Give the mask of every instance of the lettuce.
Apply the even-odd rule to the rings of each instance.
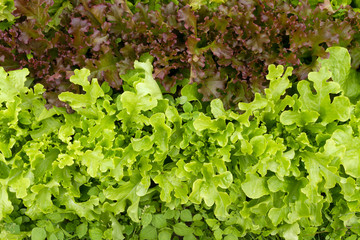
[[[318,63],[323,67],[328,67],[332,74],[332,80],[340,85],[342,90],[344,91],[344,95],[350,99],[354,103],[358,102],[360,95],[360,91],[358,90],[360,87],[360,78],[359,74],[356,70],[351,67],[351,58],[349,53],[346,48],[336,47],[330,47],[325,51],[330,53],[330,57],[327,59],[318,59]]]
[[[263,95],[258,93],[251,103],[238,103],[239,111],[225,110],[223,103],[219,98],[203,104],[195,85],[184,86],[180,99],[163,95],[152,75],[151,61],[135,62],[135,69],[124,75],[124,91],[119,93],[104,83],[100,86],[96,79],[88,80],[89,70],[76,70],[70,81],[82,87],[83,94],[64,92],[59,97],[73,109],[71,114],[64,108],[45,109],[44,88],[38,84],[33,89],[25,88],[27,69],[9,72],[0,69],[0,137],[0,239],[7,239],[137,239],[169,239],[182,237],[186,239],[229,239],[279,236],[288,239],[306,239],[310,237],[328,237],[336,239],[360,234],[359,215],[360,197],[359,193],[360,163],[359,138],[360,120],[360,105],[351,97],[359,95],[354,89],[349,93],[346,86],[353,84],[346,74],[346,65],[340,64],[339,54],[347,55],[344,49],[330,48],[330,59],[319,59],[319,71],[310,73],[308,80],[303,80],[293,87],[290,80],[292,68],[270,65],[267,79],[271,82]]]
[[[12,21],[16,18],[11,14],[15,9],[15,7],[14,0],[1,0],[0,3],[0,21],[8,20],[6,21],[10,22]]]
[[[296,82],[306,78],[314,66],[317,58],[326,55],[325,49],[329,46],[340,46],[349,48],[353,61],[351,66],[355,69],[359,67],[360,59],[358,32],[359,15],[350,6],[333,11],[342,5],[348,4],[349,0],[329,0],[322,4],[320,0],[300,1],[296,0],[286,1],[263,0],[247,1],[203,0],[109,0],[103,1],[37,0],[1,0],[0,5],[0,21],[6,16],[10,17],[13,10],[17,20],[4,21],[0,22],[0,64],[7,71],[16,69],[27,68],[34,83],[41,83],[47,91],[44,95],[48,102],[48,107],[65,105],[58,99],[58,95],[65,90],[78,94],[82,91],[80,85],[71,84],[70,77],[77,68],[87,68],[90,72],[90,78],[97,78],[100,83],[106,80],[113,89],[120,90],[124,81],[123,77],[133,66],[135,60],[144,55],[153,56],[154,76],[162,90],[180,96],[181,88],[189,83],[198,84],[197,90],[203,95],[201,100],[210,102],[213,98],[221,98],[226,109],[235,108],[239,102],[248,102],[253,100],[255,93],[264,91],[267,85],[266,77],[268,66],[272,64],[292,66],[294,70],[290,81]],[[357,5],[357,1],[353,1],[352,6]]]

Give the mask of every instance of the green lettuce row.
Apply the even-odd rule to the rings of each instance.
[[[267,79],[271,82],[264,95],[257,94],[253,102],[239,104],[240,113],[225,109],[219,99],[203,104],[196,85],[187,85],[182,89],[180,98],[174,99],[168,95],[163,96],[152,76],[152,66],[150,61],[135,63],[135,69],[122,76],[126,83],[122,93],[116,93],[105,83],[100,86],[95,78],[88,82],[89,70],[76,70],[70,81],[82,87],[84,94],[62,93],[59,98],[70,105],[74,112],[70,114],[63,108],[46,109],[42,95],[45,90],[39,83],[32,90],[27,87],[27,69],[8,72],[0,68],[0,239],[125,239],[235,239],[260,235],[264,237],[278,236],[288,239],[310,239],[318,233],[335,239],[360,233],[360,167],[359,132],[360,128],[359,77],[350,67],[350,56],[345,48],[329,48],[330,58],[318,61],[320,71],[310,73],[309,78],[293,86],[288,79],[293,69],[270,65]]]

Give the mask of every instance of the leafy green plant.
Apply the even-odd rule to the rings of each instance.
[[[185,86],[181,91],[181,97],[175,99],[170,95],[163,95],[152,75],[152,66],[149,60],[134,63],[135,69],[122,76],[125,82],[122,93],[115,92],[106,82],[100,86],[96,78],[88,82],[89,70],[76,70],[70,81],[83,89],[81,94],[65,92],[58,96],[72,107],[73,113],[69,113],[63,108],[46,109],[42,85],[38,84],[32,89],[26,87],[27,69],[8,72],[0,71],[0,239],[22,239],[30,237],[34,239],[230,239],[261,237],[293,239],[309,239],[315,236],[337,239],[342,237],[360,234],[359,213],[360,145],[360,105],[351,91],[344,90],[351,78],[339,73],[346,69],[335,56],[345,53],[343,49],[331,48],[329,60],[319,60],[319,72],[310,72],[308,80],[302,80],[294,88],[289,80],[293,69],[270,65],[267,79],[271,82],[264,95],[256,94],[253,102],[239,104],[240,112],[225,109],[221,100],[215,99],[209,103],[203,102],[195,84]]]
[[[1,0],[0,3],[0,21],[9,20],[7,21],[12,21],[14,20],[14,16],[11,14],[14,9],[15,11],[14,1],[12,0]]]
[[[189,1],[184,1],[186,2],[194,9],[196,10],[200,8],[205,5],[210,8],[215,8],[219,6],[221,4],[227,1],[225,0],[187,0]]]
[[[0,30],[4,30],[10,27],[14,22],[15,17],[12,14],[12,13],[15,9],[14,0],[0,0]]]
[[[354,104],[359,100],[360,90],[359,92],[360,86],[360,74],[355,69],[351,68],[351,58],[347,49],[339,47],[332,47],[325,50],[330,53],[330,57],[327,59],[319,59],[318,62],[322,67],[327,67],[330,69],[334,69],[332,72],[332,81],[339,83],[343,91],[345,96],[347,96]]]
[[[357,2],[358,1],[346,0],[305,0],[307,1],[299,0],[287,0],[287,1],[296,6],[303,4],[304,2],[308,2],[312,7],[315,7],[319,5],[322,5],[328,8],[333,8],[336,10],[341,7],[344,7],[349,5],[353,2]]]

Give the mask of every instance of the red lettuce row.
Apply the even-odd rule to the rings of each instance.
[[[13,14],[18,18],[10,30],[0,31],[0,65],[9,70],[27,67],[34,82],[41,82],[47,90],[45,95],[50,105],[61,105],[57,98],[58,93],[68,90],[79,93],[81,89],[68,81],[74,69],[84,67],[91,71],[91,77],[96,77],[100,82],[107,81],[114,89],[119,89],[122,84],[121,75],[133,66],[133,62],[147,52],[154,56],[154,77],[162,86],[164,90],[178,95],[181,85],[195,82],[199,84],[199,90],[203,95],[203,100],[209,100],[215,97],[223,98],[226,108],[242,100],[247,101],[253,99],[253,93],[264,90],[266,70],[270,64],[285,64],[294,67],[294,81],[304,79],[313,67],[316,58],[326,56],[325,49],[330,46],[339,45],[349,48],[353,59],[353,67],[357,68],[360,62],[359,41],[359,16],[348,6],[340,15],[321,5],[315,8],[304,2],[296,7],[288,3],[271,0],[261,1],[227,1],[215,11],[208,9],[206,5],[195,11],[188,5],[181,1],[177,4],[173,2],[157,1],[152,5],[138,3],[135,8],[120,0],[110,1],[92,0],[88,1],[62,0],[53,1],[49,0],[15,0],[16,10]]]

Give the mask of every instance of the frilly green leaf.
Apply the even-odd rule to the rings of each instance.
[[[319,58],[318,61],[322,68],[328,68],[332,74],[332,80],[340,85],[344,93],[344,95],[354,102],[359,99],[360,93],[360,81],[359,74],[356,70],[351,68],[351,58],[349,53],[347,49],[342,47],[330,47],[325,51],[330,53],[330,57],[327,59],[323,59]]]
[[[331,76],[331,72],[327,69],[329,68],[322,67],[319,72],[313,72],[309,73],[309,81],[302,80],[298,84],[298,90],[300,94],[299,100],[301,104],[301,110],[310,111],[315,111],[319,113],[321,120],[325,125],[336,120],[345,121],[349,120],[350,116],[351,108],[350,106],[351,104],[348,98],[344,96],[336,96],[333,100],[330,98],[330,94],[337,94],[342,90],[339,84],[335,82],[327,82]],[[314,90],[311,89],[310,82],[312,82],[314,86]]]

